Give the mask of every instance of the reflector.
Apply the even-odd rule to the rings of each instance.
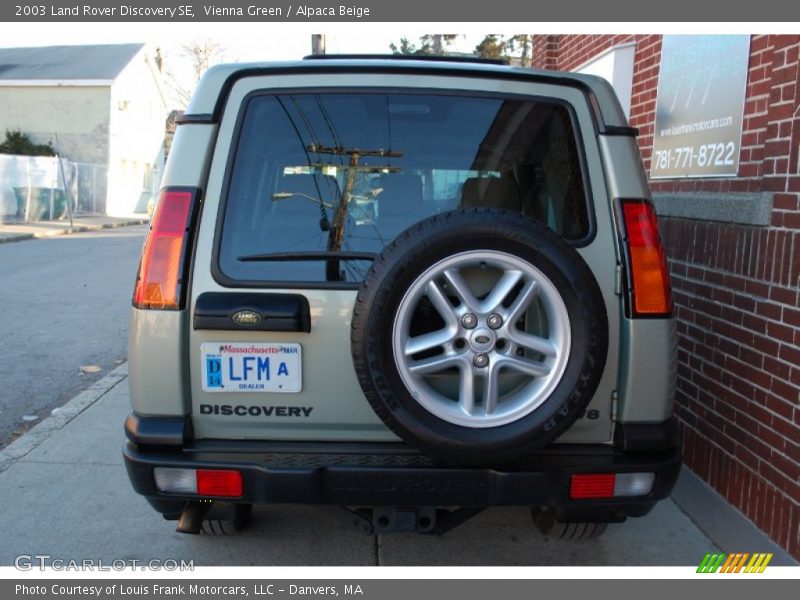
[[[197,494],[197,485],[195,473],[193,469],[155,467],[154,472],[154,479],[157,487],[160,491],[168,493]]]
[[[655,477],[655,473],[625,473],[617,474],[614,487],[614,496],[647,496],[652,490]]]
[[[570,491],[570,498],[575,499],[600,498],[610,498],[614,496],[615,476],[613,473],[604,473],[602,474],[574,474],[571,476]]]
[[[237,497],[242,496],[243,492],[243,486],[241,474],[237,471],[229,470],[201,470],[196,471],[197,481],[197,493],[202,496],[214,496]]]

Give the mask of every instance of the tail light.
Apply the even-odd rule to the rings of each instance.
[[[608,498],[612,498],[614,494],[615,476],[612,472],[607,474],[576,474],[571,476],[570,487],[570,498],[575,499]]]
[[[167,188],[162,191],[152,219],[150,232],[145,243],[133,296],[133,304],[136,308],[170,310],[181,310],[185,304],[185,280],[187,272],[186,252],[192,228],[191,223],[198,194],[196,189]]]
[[[632,201],[626,200],[621,203],[625,231],[624,235],[625,247],[628,259],[628,269],[630,292],[630,305],[632,316],[668,316],[672,311],[672,301],[667,263],[660,237],[655,211],[651,202],[640,200]]]
[[[238,471],[228,470],[196,470],[197,490],[197,494],[204,496],[214,496],[237,497],[242,496],[243,490],[242,476]]]
[[[655,474],[651,472],[643,472],[639,473],[604,473],[572,474],[570,481],[570,499],[596,499],[620,497],[646,496],[651,493],[655,479]]]
[[[211,497],[241,497],[243,493],[243,480],[240,472],[234,470],[212,469],[192,469],[161,467],[155,467],[154,472],[154,478],[157,488],[164,493],[188,494]]]

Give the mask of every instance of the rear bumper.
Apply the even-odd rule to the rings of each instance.
[[[437,465],[402,444],[335,444],[291,443],[209,440],[186,444],[180,448],[167,446],[148,447],[129,442],[124,450],[125,463],[134,489],[149,499],[154,506],[172,505],[188,500],[197,500],[198,496],[166,494],[156,488],[152,471],[157,467],[201,469],[234,469],[242,474],[244,494],[238,498],[222,498],[218,500],[252,503],[295,503],[355,506],[451,506],[474,507],[505,506],[534,506],[555,508],[565,518],[599,518],[617,520],[646,514],[657,501],[667,497],[673,488],[680,469],[681,459],[679,446],[656,451],[622,451],[617,447],[601,445],[552,445],[513,469],[461,468]],[[575,500],[569,496],[570,477],[577,473],[623,473],[628,472],[655,472],[654,487],[648,496]]]

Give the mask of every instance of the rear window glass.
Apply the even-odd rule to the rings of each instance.
[[[489,206],[517,211],[538,219],[569,240],[580,240],[589,234],[589,216],[575,134],[567,107],[559,103],[503,98],[452,95],[371,93],[316,93],[255,95],[246,102],[224,205],[224,216],[218,251],[220,272],[227,278],[242,281],[305,282],[361,282],[374,257],[404,229],[431,215],[461,207]]]

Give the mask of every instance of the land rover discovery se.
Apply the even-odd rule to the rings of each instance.
[[[375,533],[403,530],[440,534],[489,506],[526,506],[544,531],[570,537],[594,537],[609,523],[645,515],[672,490],[680,467],[680,450],[672,414],[676,367],[676,335],[666,262],[635,136],[609,84],[596,77],[463,60],[348,56],[311,58],[297,62],[224,65],[208,69],[176,131],[134,288],[128,361],[132,411],[126,422],[125,463],[134,488],[168,519],[177,519],[179,531],[198,533],[216,520],[243,527],[253,504],[296,503],[343,506]]]

